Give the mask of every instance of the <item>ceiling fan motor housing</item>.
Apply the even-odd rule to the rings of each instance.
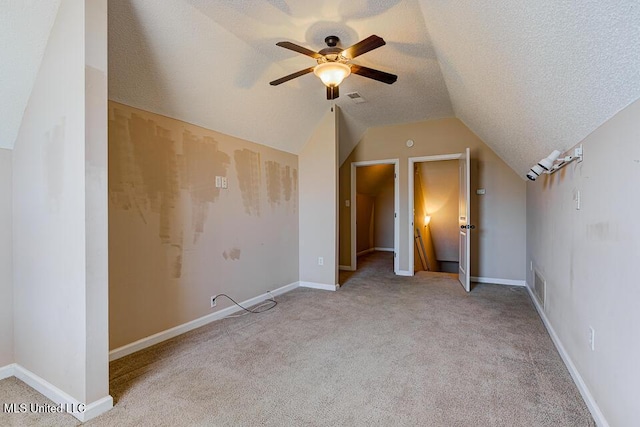
[[[340,40],[338,36],[332,35],[325,37],[325,43],[330,47],[336,47]]]
[[[336,36],[329,36],[324,39],[326,43],[329,47],[323,49],[318,52],[323,56],[317,59],[317,63],[332,62],[347,62],[348,59],[342,55],[343,49],[336,46],[340,39]]]

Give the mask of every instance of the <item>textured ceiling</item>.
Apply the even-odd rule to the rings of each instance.
[[[374,33],[386,39],[387,45],[355,59],[355,63],[398,74],[399,80],[391,86],[353,75],[340,86],[342,95],[337,101],[342,113],[340,159],[344,160],[368,127],[456,115],[517,172],[523,174],[535,162],[555,149],[570,148],[624,107],[640,97],[640,4],[637,0],[531,1],[469,0],[304,0],[121,0],[109,2],[109,90],[111,99],[297,154],[329,107],[321,82],[310,74],[273,88],[267,82],[314,64],[312,59],[275,46],[276,41],[288,40],[318,51],[324,47],[323,37],[335,33],[346,47]],[[12,148],[60,0],[0,0],[0,147]],[[368,102],[356,105],[343,94],[357,90]]]
[[[434,44],[456,115],[518,173],[523,175],[532,165],[555,149],[567,149],[574,145],[617,112],[640,97],[640,3],[636,0],[528,1],[478,0],[420,0],[425,20]]]
[[[340,87],[342,96],[336,100],[344,117],[340,155],[343,160],[355,145],[363,131],[370,126],[416,121],[428,118],[451,117],[453,112],[443,78],[427,33],[417,0],[400,1],[350,0],[303,1],[267,0],[237,1],[175,0],[168,1],[123,0],[109,2],[109,94],[111,99],[287,151],[297,153],[307,140],[329,107],[324,87],[318,78],[309,74],[276,87],[269,86],[269,81],[314,65],[314,59],[275,46],[275,42],[287,40],[317,51],[325,46],[324,37],[337,34],[345,47],[373,34],[383,37],[387,45],[356,58],[354,63],[398,74],[396,84],[388,85],[355,75],[348,78]],[[368,102],[355,105],[345,94],[357,90]]]
[[[19,129],[22,118],[30,96],[45,49],[48,37],[54,21],[60,0],[0,0],[0,148],[13,148]]]

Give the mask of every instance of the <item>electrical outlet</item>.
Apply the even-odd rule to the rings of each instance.
[[[318,264],[319,266],[323,266],[324,265],[324,261],[323,257],[318,257]]]
[[[589,345],[591,350],[594,351],[595,349],[595,331],[593,327],[589,326]]]
[[[221,184],[223,189],[227,189],[228,187],[228,178],[226,177],[222,177]]]
[[[217,303],[217,300],[216,302],[217,295],[215,296],[211,296],[211,308],[215,307]]]
[[[222,186],[222,177],[220,176],[216,176],[215,179],[215,187],[217,188],[221,188]]]

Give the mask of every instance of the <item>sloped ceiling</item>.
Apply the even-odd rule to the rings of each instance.
[[[355,63],[398,74],[399,78],[395,84],[388,85],[355,75],[348,78],[340,87],[342,96],[337,100],[345,119],[343,133],[350,139],[341,146],[341,157],[346,158],[364,130],[371,126],[415,121],[439,117],[451,117],[453,113],[446,87],[417,1],[336,0],[318,1],[252,0],[241,1],[169,0],[160,2],[140,0],[109,1],[109,97],[114,100],[294,153],[300,150],[330,106],[324,87],[318,78],[309,74],[276,87],[269,86],[269,82],[285,75],[315,65],[314,59],[275,46],[277,41],[287,40],[317,51],[325,47],[324,37],[337,34],[345,48],[374,33],[383,37],[387,45],[356,58]],[[355,105],[345,94],[356,90],[369,102]]]
[[[394,165],[390,164],[380,164],[376,165],[356,167],[356,189],[357,193],[372,196],[376,196],[381,190],[383,185],[389,181],[393,182],[394,172]]]
[[[0,4],[0,148],[12,149],[19,131],[20,124],[30,96],[46,46],[47,40],[55,19],[60,0],[2,0]]]
[[[478,0],[420,0],[424,17],[438,56],[456,115],[519,174],[524,174],[532,165],[555,149],[564,150],[576,144],[617,112],[640,97],[640,3],[636,0],[528,1]]]
[[[374,33],[386,39],[387,45],[355,59],[356,63],[400,75],[398,81],[391,86],[352,75],[341,86],[342,96],[336,101],[342,111],[340,161],[344,160],[368,127],[444,117],[457,116],[517,172],[523,175],[530,166],[553,150],[569,148],[640,96],[640,4],[635,0],[508,2],[496,0],[327,0],[323,1],[263,0],[109,0],[109,90],[111,99],[297,154],[329,107],[321,82],[311,74],[276,87],[268,86],[271,80],[313,65],[312,59],[275,46],[276,41],[288,40],[316,50],[323,48],[326,35],[337,34],[346,47]],[[0,26],[0,147],[12,147],[60,0],[7,0],[1,3]],[[356,105],[343,94],[356,90],[369,102]]]

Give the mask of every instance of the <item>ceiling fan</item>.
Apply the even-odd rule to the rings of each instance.
[[[327,88],[327,99],[331,100],[339,97],[339,84],[352,73],[389,84],[394,83],[397,79],[396,75],[350,63],[352,59],[386,44],[382,38],[376,35],[372,35],[348,48],[344,49],[337,47],[339,40],[338,36],[329,36],[324,39],[328,47],[317,52],[287,41],[278,42],[276,45],[311,57],[317,60],[317,66],[307,68],[270,82],[270,85],[275,86],[312,72],[321,79]]]

